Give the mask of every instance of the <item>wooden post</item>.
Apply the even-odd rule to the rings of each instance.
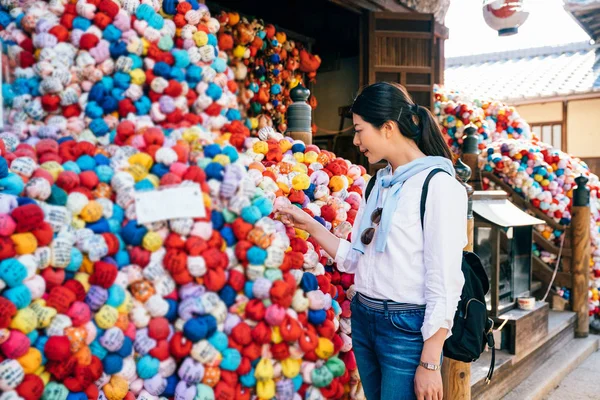
[[[294,102],[288,107],[287,114],[287,120],[288,126],[286,134],[296,140],[301,140],[307,145],[312,144],[312,137],[311,116],[312,110],[307,101],[310,95],[310,91],[301,85],[298,85],[290,91],[290,97]]]
[[[589,320],[588,301],[589,279],[590,245],[590,215],[589,200],[590,196],[589,191],[586,186],[588,179],[582,175],[575,179],[577,186],[573,193],[573,201],[571,227],[570,230],[572,237],[572,308],[577,314],[577,323],[575,331],[575,336],[579,338],[587,337],[589,333]]]
[[[444,391],[444,399],[457,400],[471,400],[471,386],[470,382],[471,364],[445,357],[443,361],[442,370],[442,376]],[[472,210],[472,202],[473,188],[466,183],[469,179],[471,175],[471,168],[458,159],[455,166],[457,174],[462,181],[468,196],[467,232],[468,236],[468,243],[464,250],[469,251],[473,251],[473,240],[474,220]]]
[[[461,157],[464,162],[471,170],[470,185],[474,190],[482,190],[481,176],[481,172],[478,165],[479,152],[478,144],[479,136],[477,132],[477,128],[471,124],[464,128],[464,133],[462,147],[462,153]]]

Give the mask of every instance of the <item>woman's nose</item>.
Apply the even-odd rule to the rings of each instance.
[[[360,143],[360,141],[357,134],[355,134],[353,138],[353,144],[357,147],[359,147]]]

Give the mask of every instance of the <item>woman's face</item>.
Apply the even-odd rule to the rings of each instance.
[[[386,148],[386,143],[387,141],[381,130],[377,128],[365,121],[358,114],[353,114],[353,121],[355,133],[353,140],[353,144],[358,147],[360,152],[366,156],[370,164],[374,164],[385,158]]]

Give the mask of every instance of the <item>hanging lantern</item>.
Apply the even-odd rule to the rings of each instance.
[[[499,36],[509,36],[518,33],[518,28],[527,20],[529,13],[523,6],[524,0],[484,0],[483,9],[483,13],[485,21],[491,28],[498,31]]]

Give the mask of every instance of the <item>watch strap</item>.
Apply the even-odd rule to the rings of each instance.
[[[426,369],[430,370],[435,371],[439,370],[441,366],[431,363],[420,361],[420,366],[421,366]]]

